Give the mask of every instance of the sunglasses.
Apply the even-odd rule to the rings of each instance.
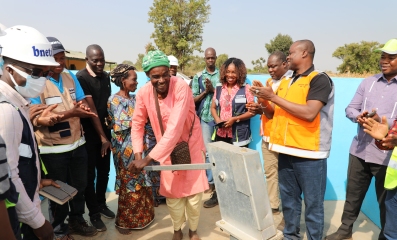
[[[12,64],[20,67],[26,70],[30,71],[30,74],[33,79],[37,79],[41,77],[45,77],[48,81],[50,79],[53,73],[53,72],[49,70],[44,72],[42,69],[38,68],[28,68],[15,63]]]

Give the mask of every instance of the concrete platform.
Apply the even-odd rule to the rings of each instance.
[[[155,220],[148,228],[141,230],[137,230],[129,235],[120,235],[114,226],[114,219],[110,219],[102,218],[107,227],[107,231],[100,233],[93,237],[85,237],[73,235],[76,240],[86,240],[90,239],[107,240],[119,239],[154,240],[163,240],[172,239],[173,230],[171,221],[166,204],[162,204],[155,208]],[[198,233],[202,240],[228,240],[230,236],[221,231],[214,223],[222,218],[218,206],[210,209],[202,208],[200,222]],[[325,219],[324,236],[332,233],[336,231],[340,224],[340,219],[342,214],[344,201],[325,201]],[[369,218],[367,218],[364,214],[360,213],[353,230],[353,239],[358,240],[377,240],[380,230]],[[108,193],[107,203],[112,211],[117,212],[117,196],[113,193]],[[47,199],[42,202],[42,210],[48,219],[48,208]],[[305,226],[302,215],[301,222],[301,228],[303,239],[307,239],[305,235]],[[184,239],[188,240],[188,226],[184,225],[182,230],[184,235]],[[277,225],[281,221],[282,215],[274,217]],[[204,200],[210,199],[210,194],[204,194]],[[89,220],[87,212],[84,217]]]

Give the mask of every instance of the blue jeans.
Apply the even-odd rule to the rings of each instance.
[[[64,221],[69,214],[69,220],[76,220],[80,222],[84,220],[83,216],[85,208],[85,203],[84,192],[86,187],[87,181],[86,175],[87,171],[87,153],[84,145],[83,145],[71,151],[62,153],[46,154],[41,154],[40,156],[46,168],[48,173],[47,177],[54,180],[59,180],[70,185],[78,190],[77,194],[67,203],[60,205],[52,201],[49,201],[49,207],[50,221],[57,236],[61,236],[67,233],[68,229],[64,222]]]
[[[214,129],[214,128],[207,123],[201,120],[201,126],[204,143],[206,148],[207,148],[208,143],[210,143],[212,142],[211,137],[213,133]],[[207,168],[206,173],[209,185],[210,184],[214,184],[212,172],[212,170]],[[208,156],[208,153],[206,153],[206,163],[210,163]]]
[[[387,193],[385,202],[386,212],[386,220],[384,230],[384,236],[389,240],[396,240],[397,238],[397,220],[396,222],[397,214],[397,188],[396,188],[392,190],[388,190]]]
[[[300,223],[302,200],[302,192],[304,196],[306,232],[309,240],[321,240],[323,235],[324,221],[324,199],[326,183],[327,169],[327,159],[306,159],[280,153],[278,166],[279,180],[279,185],[283,211],[285,222],[284,235],[284,239],[301,239],[300,232]]]

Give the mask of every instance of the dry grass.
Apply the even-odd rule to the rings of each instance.
[[[335,73],[330,71],[326,71],[327,74],[331,77],[336,77],[353,78],[365,78],[374,75],[374,73],[365,73],[361,74],[357,73],[349,73],[351,72],[345,73]]]
[[[351,78],[365,78],[373,75],[376,73],[365,73],[361,74],[357,73],[349,73],[351,72],[345,73],[337,73],[330,71],[326,71],[327,74],[331,77]],[[194,76],[198,71],[190,69],[188,69],[182,73],[184,73],[186,75],[190,77],[190,76]],[[257,75],[264,74],[269,74],[267,73],[249,72],[247,73],[249,74],[253,74]]]

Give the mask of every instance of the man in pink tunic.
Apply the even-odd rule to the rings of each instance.
[[[205,149],[199,120],[195,119],[191,137],[189,139],[189,133],[193,123],[194,118],[197,118],[195,111],[195,107],[191,91],[188,85],[174,77],[170,77],[169,70],[169,61],[167,57],[163,52],[158,50],[154,51],[150,51],[143,59],[142,67],[150,81],[139,90],[136,96],[136,105],[132,120],[131,134],[133,147],[135,155],[135,159],[129,166],[130,171],[140,172],[144,166],[147,166],[152,160],[160,162],[161,165],[171,165],[170,155],[176,144],[182,141],[188,141],[189,149],[192,163],[204,163]],[[173,240],[182,239],[182,235],[181,227],[185,220],[185,211],[187,216],[189,224],[189,237],[193,240],[199,239],[197,232],[203,193],[208,188],[208,184],[204,170],[186,170],[182,171],[163,171],[161,175],[160,194],[166,197],[167,204],[174,227],[174,231]],[[148,117],[149,117],[157,142],[157,144],[150,153],[142,159],[144,127]],[[162,134],[156,109],[155,97],[154,92],[157,94],[164,133]]]

